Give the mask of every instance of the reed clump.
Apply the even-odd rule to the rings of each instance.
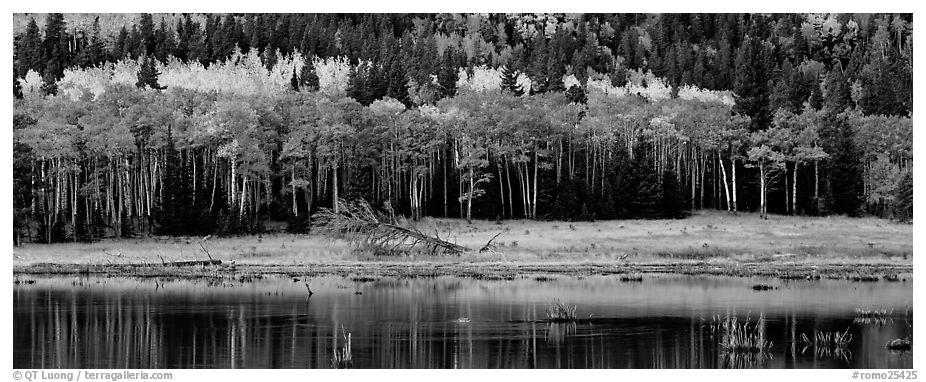
[[[552,305],[547,310],[547,316],[550,322],[554,322],[563,323],[574,322],[578,320],[578,317],[576,313],[578,307],[574,306],[570,307],[562,302],[554,301]]]
[[[720,346],[725,352],[756,353],[766,352],[772,347],[772,342],[765,339],[765,332],[766,322],[764,314],[760,314],[759,320],[755,322],[751,322],[748,315],[745,321],[741,321],[735,316],[727,316],[719,320],[719,316],[715,316],[715,323],[714,327],[721,333]]]
[[[337,348],[337,339],[335,345],[335,349],[332,360],[332,364],[334,368],[339,369],[353,368],[354,364],[352,359],[351,340],[351,333],[344,333],[343,336],[345,343],[341,348]]]
[[[852,336],[849,332],[849,327],[844,332],[836,331],[814,331],[814,335],[811,339],[804,333],[801,334],[801,342],[808,346],[812,346],[816,348],[846,348],[852,340]]]
[[[869,309],[855,308],[855,316],[853,323],[860,325],[883,325],[887,323],[893,315],[893,310],[881,309]]]

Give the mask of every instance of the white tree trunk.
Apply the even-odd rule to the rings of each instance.
[[[718,159],[721,169],[722,181],[724,189],[725,195],[726,206],[728,212],[731,211],[731,202],[730,195],[729,186],[727,182],[727,176],[725,166],[719,153],[717,155]]]

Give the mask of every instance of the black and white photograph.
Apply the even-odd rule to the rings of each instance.
[[[12,13],[12,125],[7,131],[11,232],[11,380],[189,380],[183,369],[260,369],[268,380],[323,378],[312,369],[443,369],[536,369],[713,369],[712,378],[735,378],[732,369],[791,369],[779,376],[802,381],[808,369],[840,369],[824,380],[914,379],[913,13],[715,13],[618,13],[620,6],[586,5],[609,13],[519,12],[402,13],[266,12],[227,13],[235,7],[212,3],[213,13]],[[324,378],[376,378],[374,374],[331,370]],[[278,379],[270,369],[299,369]]]

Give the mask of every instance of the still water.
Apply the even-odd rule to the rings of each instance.
[[[279,276],[250,282],[86,277],[19,277],[36,281],[13,286],[13,368],[331,368],[334,351],[345,345],[344,331],[350,333],[353,364],[355,368],[714,368],[737,367],[774,368],[911,368],[912,352],[890,352],[884,347],[891,339],[912,337],[912,281],[862,283],[837,280],[785,281],[774,279],[668,275],[647,275],[642,282],[622,282],[617,275],[580,277],[558,277],[550,281],[531,277],[493,281],[451,277],[408,279],[365,279],[331,276],[308,279],[315,294],[308,298],[304,281]],[[755,321],[761,314],[766,318],[765,337],[773,343],[768,354],[738,356],[721,350],[718,333],[710,328],[713,315],[731,315]],[[803,333],[812,338],[814,331],[847,331],[853,340],[841,350],[805,348],[800,339]],[[568,324],[548,323],[545,311],[555,299],[575,306],[582,321]],[[884,320],[856,320],[855,308],[892,310]],[[753,291],[756,282],[778,286],[775,290]]]

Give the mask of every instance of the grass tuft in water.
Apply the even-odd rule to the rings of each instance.
[[[887,323],[893,315],[893,310],[881,309],[869,309],[855,308],[855,316],[853,323],[860,325],[883,325]]]
[[[805,345],[812,346],[816,348],[845,348],[852,340],[852,336],[849,332],[849,327],[844,332],[834,331],[815,331],[812,339],[807,337],[806,333],[802,333],[801,340]]]
[[[344,333],[343,335],[345,343],[339,350],[337,347],[337,340],[335,337],[335,349],[332,360],[332,366],[337,369],[344,369],[353,368],[352,352],[351,347],[351,333]],[[343,326],[342,331],[343,333]]]
[[[766,323],[764,314],[760,314],[759,320],[753,324],[748,316],[745,321],[741,321],[735,316],[727,316],[718,322],[718,317],[715,317],[715,326],[721,333],[720,347],[727,352],[752,353],[757,353],[766,352],[772,346],[772,342],[765,340],[765,327]]]
[[[567,305],[556,300],[547,310],[547,316],[550,321],[563,323],[574,322],[578,320],[576,312],[577,308],[576,306],[570,307]]]

